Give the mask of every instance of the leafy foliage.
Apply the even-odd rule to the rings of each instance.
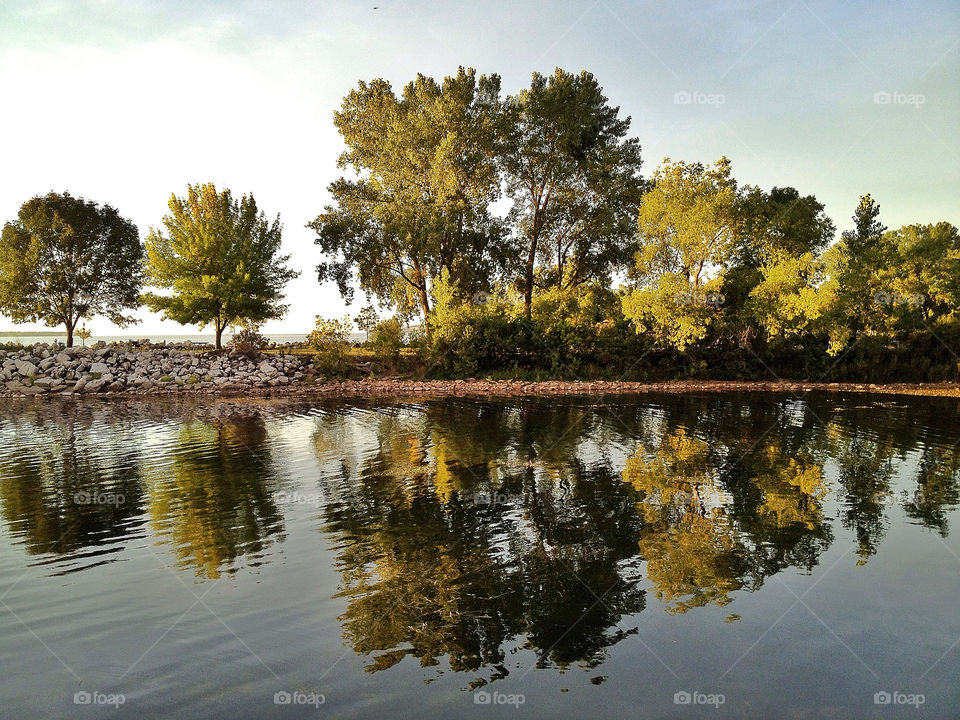
[[[0,310],[17,322],[42,322],[48,326],[62,325],[66,328],[68,346],[72,346],[74,329],[80,319],[101,315],[118,325],[125,326],[135,321],[125,311],[136,307],[143,278],[143,249],[137,228],[119,215],[117,209],[63,193],[50,193],[44,196],[37,196],[22,204],[16,220],[6,223],[0,236]]]
[[[641,164],[639,140],[627,137],[631,118],[619,118],[619,108],[610,105],[594,75],[586,71],[575,75],[558,68],[551,77],[534,73],[530,87],[505,101],[504,135],[500,149],[500,159],[509,194],[514,203],[510,215],[516,241],[511,268],[523,294],[526,316],[531,317],[534,285],[572,287],[592,281],[603,281],[630,262],[635,245],[635,216],[644,185],[639,173]],[[540,277],[535,273],[538,260],[543,261]]]
[[[221,338],[224,328],[244,321],[256,323],[282,316],[286,309],[282,302],[284,285],[299,274],[285,267],[290,257],[279,255],[282,228],[278,217],[271,224],[263,212],[259,211],[254,196],[244,194],[240,200],[234,199],[229,189],[219,192],[211,182],[203,185],[189,185],[186,197],[171,196],[168,205],[170,213],[162,218],[166,232],[152,228],[146,243],[149,279],[152,285],[172,291],[169,295],[146,293],[142,299],[153,310],[162,312],[163,316],[184,324],[214,324],[217,350],[221,348]]]
[[[352,321],[347,315],[342,319],[326,319],[317,315],[315,329],[306,337],[309,345],[315,352],[315,364],[318,369],[329,374],[336,374],[341,372],[345,369],[347,361],[348,337],[353,325]]]
[[[501,251],[502,225],[490,213],[489,206],[500,193],[494,158],[500,77],[476,75],[475,70],[460,70],[440,83],[421,74],[405,87],[398,98],[385,80],[362,83],[346,97],[334,120],[347,146],[338,163],[341,168],[351,168],[359,179],[339,178],[328,188],[335,201],[310,225],[318,234],[316,242],[330,259],[318,266],[319,281],[334,280],[347,300],[353,299],[352,279],[356,278],[361,288],[408,315],[418,310],[426,319],[430,314],[430,285],[445,270],[463,293],[485,289]]]

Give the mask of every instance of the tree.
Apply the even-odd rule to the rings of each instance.
[[[189,185],[187,195],[184,199],[172,194],[168,206],[171,212],[162,219],[167,232],[152,228],[146,243],[149,279],[155,287],[172,290],[171,295],[145,294],[143,300],[153,311],[162,311],[165,317],[184,324],[215,324],[216,350],[222,348],[221,337],[225,327],[243,322],[257,323],[282,316],[287,306],[281,304],[283,285],[299,274],[285,267],[290,255],[280,256],[281,228],[279,216],[271,224],[259,209],[253,196],[245,194],[238,202],[227,189],[219,193],[213,183],[202,185]]]
[[[835,235],[835,226],[824,210],[824,206],[813,195],[803,196],[793,187],[773,187],[769,193],[755,186],[746,186],[738,194],[736,209],[738,228],[729,268],[725,274],[722,293],[725,299],[726,330],[745,344],[762,330],[770,337],[803,333],[820,317],[830,301],[829,293],[823,291],[824,272],[821,253]]]
[[[538,258],[544,260],[543,284],[567,287],[609,277],[614,270],[627,266],[633,254],[636,212],[644,186],[638,171],[641,165],[639,140],[626,137],[631,118],[619,118],[619,108],[610,106],[594,76],[584,70],[577,76],[558,68],[549,78],[535,72],[530,87],[506,101],[505,130],[499,153],[509,194],[514,203],[510,215],[517,243],[513,264],[523,294],[526,318],[530,318]]]
[[[624,315],[636,324],[638,331],[651,330],[658,340],[681,350],[704,337],[715,309],[722,301],[720,293],[725,265],[729,260],[737,223],[735,211],[736,183],[730,175],[730,161],[722,157],[713,167],[671,161],[668,157],[654,175],[654,188],[644,196],[639,213],[640,248],[632,272],[636,285],[623,299]]]
[[[925,225],[915,224],[904,226],[898,230],[885,232],[882,238],[885,259],[878,274],[882,289],[876,298],[883,301],[901,329],[920,329],[956,316],[960,311],[960,235],[956,227],[946,222]]]
[[[101,315],[122,327],[136,321],[123,311],[137,307],[143,276],[142,266],[143,248],[136,225],[120,216],[116,209],[64,193],[51,193],[44,196],[37,196],[22,204],[16,220],[6,223],[0,237],[0,309],[16,322],[41,322],[50,327],[61,325],[65,326],[68,346],[72,348],[74,329],[80,319]]]
[[[473,69],[460,68],[456,76],[445,78],[442,84],[420,74],[397,98],[388,82],[381,79],[361,84],[347,95],[334,120],[348,148],[337,161],[341,168],[351,167],[358,179],[339,178],[328,187],[334,201],[309,227],[317,232],[316,244],[331,258],[317,267],[319,281],[334,280],[348,302],[352,299],[354,278],[365,291],[405,314],[417,309],[427,321],[431,313],[431,285],[446,270],[464,297],[487,288],[502,255],[502,224],[490,214],[489,207],[501,192],[494,157],[500,81],[496,75],[478,77]]]
[[[359,329],[366,333],[366,337],[369,342],[370,336],[370,331],[379,323],[379,317],[377,312],[372,304],[369,304],[361,309],[354,321]]]
[[[734,252],[734,263],[739,266],[758,267],[763,264],[786,257],[799,257],[806,253],[819,254],[834,237],[836,229],[834,224],[824,211],[825,207],[813,195],[803,196],[793,187],[773,187],[769,193],[757,187],[747,186],[739,193],[736,210],[740,222]]]
[[[872,334],[886,324],[886,314],[882,303],[877,304],[875,294],[882,291],[878,283],[877,274],[886,263],[884,246],[882,240],[886,227],[878,219],[881,207],[867,194],[861,197],[853,217],[854,229],[842,232],[841,241],[829,251],[834,257],[838,290],[833,322],[834,349],[838,350],[844,346],[857,341],[862,333]]]

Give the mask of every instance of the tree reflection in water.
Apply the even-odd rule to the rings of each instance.
[[[755,591],[770,576],[790,566],[810,573],[835,537],[822,507],[831,485],[825,465],[833,453],[841,494],[862,490],[844,474],[843,449],[851,447],[851,428],[840,422],[831,440],[817,418],[831,416],[829,406],[813,412],[781,401],[748,405],[729,398],[691,397],[656,405],[624,401],[620,407],[597,403],[522,401],[508,404],[440,402],[355,416],[331,413],[318,422],[313,442],[327,460],[344,437],[365,437],[367,451],[342,463],[326,480],[325,529],[337,537],[345,638],[357,653],[373,655],[369,671],[384,670],[410,655],[429,667],[446,657],[452,669],[474,671],[489,665],[495,678],[506,674],[505,655],[521,645],[534,651],[541,665],[598,664],[608,648],[634,629],[631,618],[646,606],[645,589],[650,589],[670,613],[683,613],[700,606],[729,604],[737,591]],[[957,464],[929,477],[915,504],[953,497],[944,488],[956,487]],[[874,542],[880,530],[862,522],[863,536]]]
[[[945,403],[905,403],[823,396],[802,401],[771,395],[744,397],[721,394],[631,398],[468,401],[313,403],[291,401],[274,405],[139,403],[24,403],[0,416],[0,512],[15,543],[32,555],[109,561],[134,537],[155,536],[170,542],[180,567],[212,579],[269,561],[269,547],[299,520],[275,499],[280,488],[320,489],[320,520],[334,541],[345,639],[356,652],[371,656],[368,671],[385,670],[410,655],[426,667],[441,664],[494,679],[508,674],[508,656],[526,648],[542,666],[599,665],[611,646],[636,630],[636,616],[650,606],[676,614],[729,605],[787,567],[811,573],[835,541],[834,517],[852,535],[861,565],[879,553],[892,512],[946,537],[950,512],[960,501],[960,451]],[[280,448],[272,432],[274,424],[296,428],[296,445]],[[316,457],[321,487],[293,463]],[[77,496],[122,496],[117,503],[79,503]],[[309,445],[302,445],[303,430],[313,434]]]
[[[175,451],[169,463],[160,465],[148,477],[150,492],[149,514],[156,533],[171,539],[180,565],[194,568],[198,577],[219,578],[223,570],[232,573],[237,571],[237,560],[242,557],[251,566],[258,565],[263,552],[271,540],[283,540],[283,519],[272,495],[278,488],[277,473],[267,436],[265,421],[262,416],[238,414],[210,420],[196,420],[181,425],[175,440]]]

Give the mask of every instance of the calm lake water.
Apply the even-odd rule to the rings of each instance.
[[[476,401],[139,401],[8,401],[0,415],[0,711],[2,717],[431,718],[561,717],[956,718],[960,707],[960,514],[960,408],[956,400],[856,396],[699,395]]]

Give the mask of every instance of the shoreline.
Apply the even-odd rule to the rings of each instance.
[[[212,388],[157,387],[100,392],[92,396],[70,391],[31,394],[5,393],[6,397],[91,397],[120,399],[153,397],[166,398],[176,397],[241,400],[271,398],[312,398],[408,397],[425,398],[491,397],[605,396],[646,394],[719,393],[796,393],[815,392],[869,394],[924,397],[960,397],[960,383],[841,383],[790,381],[747,381],[689,380],[648,382],[626,381],[541,381],[461,379],[457,380],[418,380],[385,378],[357,380],[301,381],[273,387],[238,387],[229,385]]]

